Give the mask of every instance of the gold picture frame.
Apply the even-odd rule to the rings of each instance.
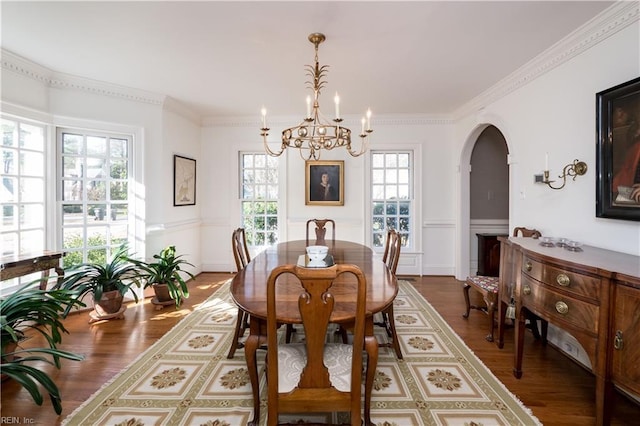
[[[306,190],[305,205],[334,206],[344,206],[344,161],[341,160],[337,161],[305,161]]]

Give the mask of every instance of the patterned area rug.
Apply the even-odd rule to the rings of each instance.
[[[234,330],[236,311],[227,283],[195,311],[177,325],[129,366],[63,421],[63,425],[202,425],[233,426],[246,424],[252,417],[251,390],[243,350],[238,350],[231,361],[226,358]],[[377,425],[538,425],[542,424],[497,379],[468,348],[424,298],[408,282],[400,281],[400,291],[394,305],[397,329],[404,357],[403,361],[397,362],[392,349],[381,348],[372,398],[372,421]],[[264,370],[261,363],[261,425],[266,423],[266,391]],[[326,421],[345,420],[329,414],[325,416],[299,416],[291,420]],[[378,338],[386,340],[386,333],[381,329]],[[265,358],[259,353],[260,363]]]

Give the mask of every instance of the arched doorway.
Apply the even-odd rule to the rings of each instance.
[[[508,233],[510,212],[509,189],[509,160],[507,140],[502,131],[493,125],[486,123],[479,125],[470,133],[460,154],[459,173],[458,223],[457,230],[456,278],[463,281],[469,274],[475,274],[477,262],[477,238],[475,234],[479,232],[494,233]]]
[[[478,246],[483,243],[492,245],[493,235],[509,234],[509,183],[508,148],[504,136],[495,126],[490,125],[481,132],[474,145],[471,156],[470,166],[470,273],[484,273],[489,269],[481,266],[482,260],[478,258],[479,253]]]

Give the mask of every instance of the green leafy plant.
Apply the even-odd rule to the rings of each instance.
[[[27,390],[36,404],[42,405],[44,399],[38,384],[42,385],[49,395],[56,413],[60,414],[62,410],[60,393],[54,381],[40,369],[28,364],[35,362],[45,362],[61,368],[60,358],[79,361],[85,358],[81,355],[58,349],[57,345],[62,341],[62,333],[68,333],[62,322],[66,308],[84,305],[72,291],[60,289],[42,290],[32,282],[0,300],[0,338],[1,342],[0,371],[2,375],[13,379]],[[30,332],[40,333],[47,340],[48,347],[21,348],[22,343]]]
[[[148,262],[132,259],[128,259],[140,269],[141,275],[145,280],[144,288],[152,287],[157,284],[166,284],[171,298],[175,301],[176,307],[179,306],[183,298],[188,298],[189,294],[188,287],[180,272],[183,272],[191,278],[195,278],[193,274],[182,269],[182,266],[186,265],[194,267],[194,265],[185,260],[182,255],[176,256],[176,249],[174,245],[170,245],[163,249],[160,253],[153,256],[154,262]]]
[[[99,302],[104,293],[116,290],[123,296],[130,291],[137,303],[139,299],[132,286],[141,287],[141,272],[138,266],[129,260],[127,246],[123,243],[112,256],[110,261],[103,264],[99,263],[84,263],[74,266],[66,270],[61,284],[55,286],[57,287],[74,291],[77,298],[81,300],[86,295],[91,294],[95,303]],[[66,308],[65,315],[69,313],[71,306]]]

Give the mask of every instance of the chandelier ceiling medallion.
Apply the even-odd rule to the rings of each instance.
[[[328,65],[320,66],[318,60],[318,45],[327,39],[323,33],[311,33],[308,38],[315,47],[315,65],[306,65],[307,74],[312,80],[306,82],[307,86],[313,90],[313,103],[310,95],[306,100],[307,106],[306,117],[299,125],[282,130],[282,141],[279,150],[272,150],[269,146],[267,140],[269,130],[266,118],[266,109],[262,107],[262,123],[261,134],[266,152],[272,156],[281,156],[287,148],[298,148],[301,157],[306,160],[319,160],[322,150],[331,150],[337,147],[345,147],[351,156],[357,157],[366,152],[368,142],[367,138],[372,131],[371,126],[371,110],[367,109],[366,116],[361,119],[362,126],[360,134],[361,142],[360,149],[356,150],[352,147],[351,130],[341,125],[342,121],[339,108],[340,100],[337,92],[334,99],[335,107],[335,117],[332,121],[335,125],[329,122],[320,111],[319,98],[320,92],[327,82],[322,78],[326,76]]]

